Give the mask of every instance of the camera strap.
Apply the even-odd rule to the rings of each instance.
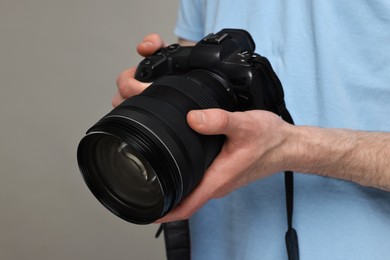
[[[164,232],[164,237],[167,259],[170,260],[191,260],[190,232],[189,227],[189,220],[183,220],[181,221],[177,221],[165,223],[161,224],[157,232],[155,237],[158,238],[163,230]]]
[[[288,260],[299,260],[299,248],[297,232],[293,227],[293,217],[294,195],[294,175],[292,171],[285,171],[284,175],[285,185],[285,198],[286,202],[287,222],[287,231],[285,235],[285,240],[288,258]],[[279,79],[276,75],[270,63],[266,58],[259,55],[255,55],[254,58],[255,62],[255,66],[263,72],[266,76],[265,78],[269,79],[272,81],[269,85],[273,88],[269,90],[271,92],[277,107],[277,111],[280,117],[287,122],[294,125],[293,119],[286,106],[284,99],[284,94],[283,90],[282,85]]]
[[[298,238],[297,233],[292,224],[293,220],[294,193],[294,175],[292,171],[285,171],[284,176],[285,184],[285,188],[287,219],[287,225],[288,229],[285,235],[285,240],[288,257],[289,260],[299,260],[299,249]],[[285,105],[283,109],[279,111],[281,116],[285,121],[289,123],[294,124],[293,120]]]
[[[190,233],[188,220],[184,220],[161,224],[156,234],[156,239],[164,230],[164,235],[167,257],[168,260],[187,260],[191,259]],[[297,233],[293,226],[294,186],[294,175],[292,171],[284,171],[285,189],[285,195],[287,218],[287,231],[285,235],[285,240],[288,258],[288,260],[299,260],[299,249]],[[272,88],[268,90],[272,93],[278,115],[284,120],[290,124],[294,124],[293,119],[286,107],[284,99],[284,95],[282,86],[271,65],[267,59],[259,55],[254,55],[252,61],[252,65],[261,71],[265,74],[265,78],[271,80],[268,85]]]

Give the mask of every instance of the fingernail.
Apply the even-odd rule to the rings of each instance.
[[[150,47],[153,46],[153,43],[149,41],[146,41],[142,42],[142,45],[146,47]]]
[[[200,111],[192,111],[193,115],[195,118],[198,124],[204,124],[205,122],[205,116],[204,112]]]

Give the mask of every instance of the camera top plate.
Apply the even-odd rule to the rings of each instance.
[[[229,36],[227,33],[217,33],[215,34],[211,33],[202,39],[203,42],[210,44],[217,44],[219,45],[223,40]]]

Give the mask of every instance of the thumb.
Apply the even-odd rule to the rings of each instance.
[[[141,55],[146,57],[151,55],[161,48],[165,46],[164,42],[158,34],[153,33],[145,36],[142,42],[137,45],[137,52]]]
[[[216,135],[223,134],[228,135],[232,130],[233,125],[232,124],[232,113],[221,109],[207,109],[205,110],[194,110],[190,111],[187,115],[187,121],[190,127],[194,130],[201,134],[210,135]]]

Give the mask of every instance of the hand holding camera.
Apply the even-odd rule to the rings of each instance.
[[[112,102],[113,107],[116,107],[126,99],[134,95],[141,93],[151,83],[146,83],[138,81],[134,77],[137,67],[135,66],[124,71],[118,76],[117,80],[117,84],[118,90],[115,96],[113,97]],[[141,56],[145,57],[150,56],[163,47],[164,47],[164,43],[160,36],[156,34],[150,34],[145,36],[142,42],[137,45],[137,51]]]
[[[109,210],[120,217],[133,223],[144,224],[158,221],[169,221],[186,218],[210,199],[225,195],[233,190],[259,178],[264,177],[284,169],[285,165],[285,153],[292,126],[280,119],[283,113],[288,113],[284,105],[282,86],[267,59],[253,52],[256,46],[248,32],[241,30],[225,29],[217,33],[208,35],[193,47],[185,47],[174,45],[161,49],[141,62],[137,68],[123,73],[118,80],[120,95],[115,101],[128,98],[93,126],[81,141],[78,150],[79,167],[88,186],[97,199]],[[154,83],[149,86],[135,79]],[[138,50],[143,53],[145,46],[139,46]]]
[[[269,176],[274,173],[282,171],[285,167],[287,161],[283,161],[284,155],[291,152],[285,148],[291,148],[289,145],[290,140],[288,137],[292,126],[284,121],[275,114],[267,111],[258,110],[254,110],[242,112],[230,112],[218,109],[210,109],[199,111],[192,111],[187,115],[188,122],[192,129],[201,134],[210,135],[217,135],[222,134],[227,137],[221,151],[208,168],[199,184],[177,207],[167,214],[164,218],[157,221],[158,223],[187,219],[206,203],[213,198],[220,198],[239,188],[256,180]]]

